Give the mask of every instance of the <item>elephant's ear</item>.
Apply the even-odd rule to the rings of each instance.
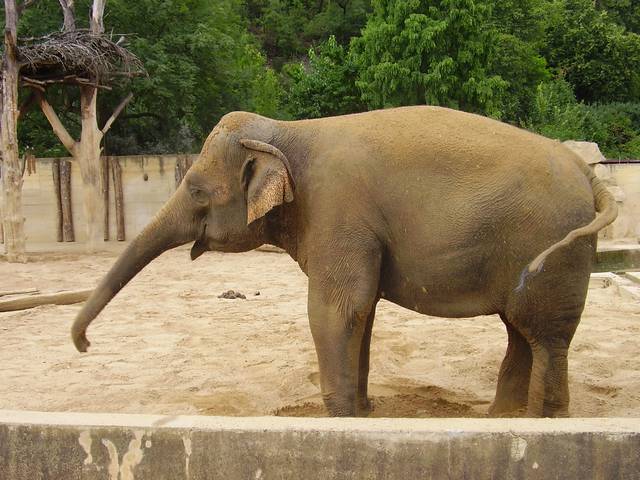
[[[247,225],[263,216],[273,208],[284,203],[293,201],[295,187],[289,163],[284,154],[274,146],[257,140],[243,139],[239,141],[250,153],[242,168],[242,181],[247,193]]]

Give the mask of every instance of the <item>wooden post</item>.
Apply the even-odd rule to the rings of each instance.
[[[5,9],[4,52],[2,64],[2,113],[0,133],[0,145],[3,161],[3,187],[2,191],[3,199],[3,213],[6,259],[10,262],[26,262],[26,256],[24,222],[22,203],[22,168],[18,154],[17,122],[19,109],[18,96],[18,90],[20,63],[18,59],[17,38],[17,23],[19,14],[15,0],[5,0]]]
[[[109,157],[101,157],[101,165],[102,187],[104,219],[103,227],[104,231],[104,241],[109,241],[109,196]]]
[[[192,164],[192,159],[190,155],[179,155],[176,161],[175,175],[176,189],[178,188],[187,172]]]
[[[125,241],[125,228],[124,205],[122,179],[122,170],[117,157],[112,157],[110,160],[111,165],[114,191],[116,223],[117,227],[117,232],[116,237],[118,241]]]
[[[3,210],[3,203],[0,199],[0,244],[4,244],[4,230],[3,225],[4,221]],[[2,160],[0,155],[0,190],[2,190]]]
[[[72,212],[71,194],[71,162],[67,160],[61,160],[60,167],[60,175],[61,179],[60,183],[61,189],[61,197],[63,225],[63,238],[65,242],[74,242],[75,240]]]
[[[52,168],[53,186],[55,195],[56,213],[57,216],[56,221],[56,236],[57,242],[63,242],[64,239],[63,234],[63,215],[61,195],[60,161],[60,159],[54,159],[52,162]]]

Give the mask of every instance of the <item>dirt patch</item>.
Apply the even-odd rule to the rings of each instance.
[[[485,415],[475,411],[468,405],[452,402],[442,398],[433,398],[417,395],[394,395],[396,396],[371,397],[372,409],[367,417],[374,418],[431,418],[436,417],[445,418],[468,417],[484,417]],[[273,414],[277,416],[304,417],[328,417],[327,411],[321,403],[306,402],[302,404],[286,406],[276,410]]]
[[[166,253],[147,267],[108,305],[87,332],[92,345],[88,354],[75,352],[68,331],[79,306],[45,306],[26,311],[0,313],[0,409],[168,414],[323,416],[317,361],[306,314],[307,280],[289,256],[260,252],[241,254],[208,253],[191,263],[187,247]],[[370,388],[374,408],[371,415],[380,417],[485,416],[493,397],[499,366],[506,348],[506,331],[497,316],[453,320],[423,316],[383,301],[379,305],[373,331]],[[586,309],[570,350],[569,363],[572,416],[640,417],[640,304],[619,296],[615,287],[590,289]],[[57,253],[38,255],[25,265],[10,265],[0,261],[0,290],[36,287],[43,291],[91,288],[115,261],[115,252],[92,256]],[[229,290],[245,293],[246,299],[233,301],[216,297]]]

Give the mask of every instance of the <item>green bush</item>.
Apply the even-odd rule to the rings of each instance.
[[[640,159],[640,103],[612,103],[588,106],[594,124],[586,123],[584,127],[584,136],[597,142],[603,152],[608,158],[625,159],[631,158]]]
[[[584,140],[583,136],[584,124],[589,113],[584,104],[577,102],[571,86],[565,81],[561,79],[542,83],[538,87],[534,98],[530,116],[525,126],[530,129],[545,136],[563,141],[571,139],[576,140]]]
[[[288,98],[288,107],[294,118],[313,118],[351,113],[364,110],[364,106],[360,100],[360,96],[355,84],[356,68],[351,61],[345,48],[336,41],[335,37],[331,36],[328,40],[319,45],[316,49],[310,49],[308,64],[300,63],[287,64],[284,69],[289,81]]]
[[[577,101],[570,85],[561,79],[540,84],[535,95],[532,112],[525,126],[534,131],[550,138],[561,140],[575,140],[597,142],[605,157],[619,159],[640,158],[640,103],[616,103],[589,105]]]

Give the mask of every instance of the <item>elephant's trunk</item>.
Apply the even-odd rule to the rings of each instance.
[[[195,225],[185,223],[185,219],[191,220],[191,216],[185,213],[185,202],[186,189],[183,187],[178,190],[162,209],[124,251],[94,291],[77,316],[73,324],[71,331],[73,341],[79,352],[86,352],[90,344],[86,337],[86,329],[93,320],[116,294],[139,272],[149,263],[166,250],[182,245],[195,239]]]

